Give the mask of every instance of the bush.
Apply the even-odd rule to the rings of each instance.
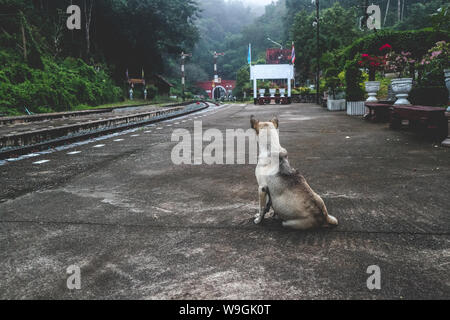
[[[417,87],[412,89],[409,95],[410,100],[413,105],[441,106],[447,105],[449,95],[448,91],[446,87]]]
[[[6,66],[0,70],[0,112],[10,115],[23,114],[25,106],[31,111],[36,113],[56,111],[67,111],[77,105],[84,104],[95,106],[120,100],[122,93],[121,89],[115,86],[105,70],[96,70],[79,59],[69,58],[62,61],[55,61],[48,57],[42,57],[43,69],[32,68],[13,55],[5,51],[0,51],[0,60],[7,60]]]
[[[362,87],[363,77],[361,70],[360,70],[356,59],[348,62],[345,67],[346,97],[346,101],[363,101],[365,97],[365,92]]]
[[[336,68],[332,67],[328,69],[327,69],[325,73],[325,84],[327,88],[331,89],[331,91],[333,99],[335,98],[336,94],[336,90],[340,83],[340,80],[338,76],[339,72]]]
[[[450,33],[442,31],[437,32],[430,29],[422,29],[424,30],[402,31],[382,30],[357,40],[351,45],[338,51],[337,54],[337,59],[340,65],[344,66],[347,61],[352,60],[358,54],[365,53],[375,55],[379,55],[379,48],[383,45],[387,43],[391,45],[398,52],[404,51],[411,52],[413,57],[418,59],[424,56],[437,42],[442,40],[449,41],[450,39]]]
[[[157,87],[153,85],[149,85],[147,88],[147,92],[148,98],[149,99],[151,100],[155,98],[158,93],[158,89]]]

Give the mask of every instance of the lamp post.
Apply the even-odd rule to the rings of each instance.
[[[181,66],[182,80],[181,78],[182,86],[182,99],[184,102],[185,98],[185,61],[186,57],[192,57],[192,54],[185,54],[183,51],[181,54]]]
[[[217,59],[219,56],[223,56],[226,54],[224,53],[219,53],[215,51],[213,54],[214,58],[214,80],[217,81],[218,81],[218,72],[217,63]]]
[[[320,41],[319,37],[320,33],[320,20],[319,11],[320,7],[319,4],[319,0],[312,0],[312,4],[316,4],[316,16],[315,20],[313,24],[316,28],[317,52],[317,60],[316,81],[316,103],[319,104],[320,96],[319,92],[320,90],[320,82],[319,84],[320,76]]]
[[[281,44],[277,42],[272,40],[271,38],[267,38],[267,40],[277,45],[278,46],[280,46],[280,49],[283,50],[283,45],[281,45]]]

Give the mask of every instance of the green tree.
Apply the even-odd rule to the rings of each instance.
[[[359,36],[360,32],[356,30],[355,26],[356,12],[352,9],[345,10],[337,1],[332,7],[321,11],[320,30],[320,37],[319,42],[321,54],[318,58],[317,53],[317,42],[315,36],[316,29],[313,25],[315,17],[314,13],[309,13],[305,10],[300,11],[295,17],[294,23],[292,29],[292,33],[297,51],[296,67],[302,82],[311,77],[311,73],[315,70],[317,63],[321,55],[349,44]]]
[[[249,97],[252,89],[250,81],[250,69],[248,65],[245,65],[238,70],[237,75],[236,82],[236,86],[233,92],[233,95],[241,99],[244,95],[244,91]]]

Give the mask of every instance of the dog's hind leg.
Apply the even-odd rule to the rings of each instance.
[[[260,207],[259,212],[255,217],[255,221],[254,219],[255,224],[259,224],[264,218],[265,214],[269,211],[272,204],[270,197],[270,195],[267,187],[259,187],[259,203]],[[267,199],[268,194],[269,195],[269,199],[267,201]]]

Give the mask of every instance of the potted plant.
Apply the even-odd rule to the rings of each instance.
[[[363,77],[360,69],[358,65],[353,60],[347,63],[345,70],[345,77],[346,91],[345,91],[347,103],[347,115],[365,115],[366,109],[364,99],[365,94],[362,88]]]
[[[259,93],[261,98],[264,98],[266,89],[259,89]]]
[[[420,63],[420,66],[425,69],[432,67],[432,68],[436,68],[440,70],[443,70],[446,87],[450,95],[450,43],[443,41],[438,41],[434,47],[429,50],[428,54],[424,57]]]
[[[365,88],[368,95],[366,102],[378,102],[377,94],[380,89],[380,81],[376,81],[376,75],[377,71],[383,70],[385,63],[385,56],[380,56],[370,55],[366,53],[361,55],[361,59],[358,63],[360,67],[367,68],[369,76],[369,81],[365,82]],[[392,48],[389,44],[385,44],[378,49],[381,53]]]
[[[412,58],[411,52],[407,52],[403,51],[399,54],[393,51],[391,51],[385,55],[385,70],[388,72],[393,72],[397,74],[398,78],[392,79],[391,83],[392,89],[395,94],[397,99],[394,105],[408,105],[412,104],[407,99],[412,88],[413,84],[413,78],[409,76],[414,69],[414,65],[416,62],[416,60]]]
[[[325,85],[329,88],[329,92],[327,102],[327,106],[328,110],[332,111],[336,111],[345,110],[345,99],[336,99],[336,91],[340,84],[339,73],[337,69],[332,67],[326,70],[325,75]]]
[[[275,98],[275,96],[277,88],[275,84],[273,83],[271,83],[269,91],[270,95],[271,98]]]
[[[450,43],[443,41],[438,41],[434,47],[429,50],[428,54],[424,57],[419,66],[421,67],[430,73],[434,71],[441,72],[443,71],[444,80],[449,94],[450,96]],[[448,122],[448,135],[447,139],[442,142],[442,145],[446,147],[450,147],[450,105],[447,109],[446,115]]]

